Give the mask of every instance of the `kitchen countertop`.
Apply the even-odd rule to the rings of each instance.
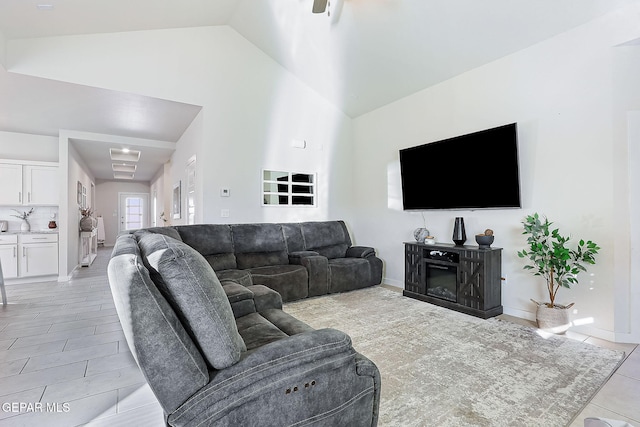
[[[4,235],[15,234],[56,234],[58,233],[58,229],[43,229],[41,230],[32,230],[27,232],[18,230],[10,230],[2,232],[0,232],[0,234]]]

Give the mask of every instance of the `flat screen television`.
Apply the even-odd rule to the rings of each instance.
[[[461,209],[488,209],[521,208],[518,155],[517,123],[502,126],[400,150],[400,160],[403,204],[404,210]]]

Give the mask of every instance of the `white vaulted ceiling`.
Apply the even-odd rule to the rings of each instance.
[[[311,13],[313,0],[90,0],[1,0],[0,5],[0,31],[6,40],[48,36],[218,25],[228,25],[351,117],[356,117],[430,86],[561,33],[638,0],[332,0],[331,15]],[[113,123],[94,123],[80,108],[75,111],[73,129],[101,132],[107,130],[120,132],[126,135],[175,141],[175,134],[186,128],[199,108],[162,100],[146,100],[127,94],[96,92],[95,105],[88,100],[93,89],[44,80],[34,84],[42,88],[38,109],[46,108],[47,96],[57,96],[60,90],[67,90],[70,110],[76,95],[90,109],[128,108],[127,105],[145,103],[145,108],[158,108],[156,118],[148,118],[148,130],[143,126],[120,125],[121,129],[108,129]],[[37,107],[27,102],[9,104],[3,98],[10,93],[14,98],[22,90],[28,92],[34,81],[8,73],[0,68],[0,129],[50,135],[57,126],[68,127],[63,117],[30,114],[29,109]],[[52,5],[52,10],[38,9],[37,4]],[[186,112],[177,119],[174,114],[177,109]],[[20,117],[30,117],[29,123],[19,121]],[[105,111],[105,120],[112,114]]]

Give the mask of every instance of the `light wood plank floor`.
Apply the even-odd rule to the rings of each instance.
[[[160,426],[164,425],[161,407],[146,384],[128,348],[115,310],[106,275],[106,268],[112,248],[101,248],[92,266],[78,269],[69,283],[48,282],[7,285],[9,305],[0,309],[0,420],[0,426]]]
[[[106,276],[106,268],[111,248],[101,248],[93,266],[78,269],[69,283],[45,282],[7,286],[9,305],[0,309],[0,426],[163,426],[162,411],[131,356],[115,311]],[[640,352],[635,345],[610,343],[590,337],[573,334],[571,338],[626,351],[630,356],[599,392],[571,426],[581,427],[585,416],[597,416],[625,420],[640,427]]]

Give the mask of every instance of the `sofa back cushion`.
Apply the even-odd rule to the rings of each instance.
[[[285,238],[286,247],[289,254],[296,252],[300,252],[305,251],[305,244],[302,232],[300,223],[283,223],[279,225],[281,225]]]
[[[150,227],[148,228],[140,229],[133,232],[134,236],[139,236],[144,233],[154,233],[166,235],[173,238],[177,240],[181,240],[180,234],[178,232],[174,227]]]
[[[349,234],[343,221],[326,221],[324,222],[306,222],[300,224],[305,244],[305,250],[314,251],[330,259],[345,257],[347,249],[351,246],[351,242]]]
[[[276,265],[285,265],[289,264],[288,257],[282,227],[277,224],[266,224],[244,224],[231,226],[233,234],[234,249],[237,262],[237,268],[242,269]]]
[[[128,345],[150,386],[166,413],[172,413],[194,393],[209,382],[207,366],[200,352],[178,319],[177,315],[153,283],[146,268],[142,262],[135,237],[129,234],[118,237],[108,265],[108,277],[115,305]]]
[[[161,234],[142,234],[138,241],[143,259],[148,264],[151,278],[173,307],[186,329],[194,338],[204,357],[214,369],[222,369],[230,366],[239,361],[242,352],[246,350],[245,344],[238,332],[230,304],[220,283],[210,265],[196,250],[184,243]]]
[[[231,269],[237,268],[236,258],[234,252],[234,247],[230,225],[212,224],[196,224],[198,225],[178,226],[174,227],[178,232],[182,241],[193,248],[203,256],[215,271]]]

